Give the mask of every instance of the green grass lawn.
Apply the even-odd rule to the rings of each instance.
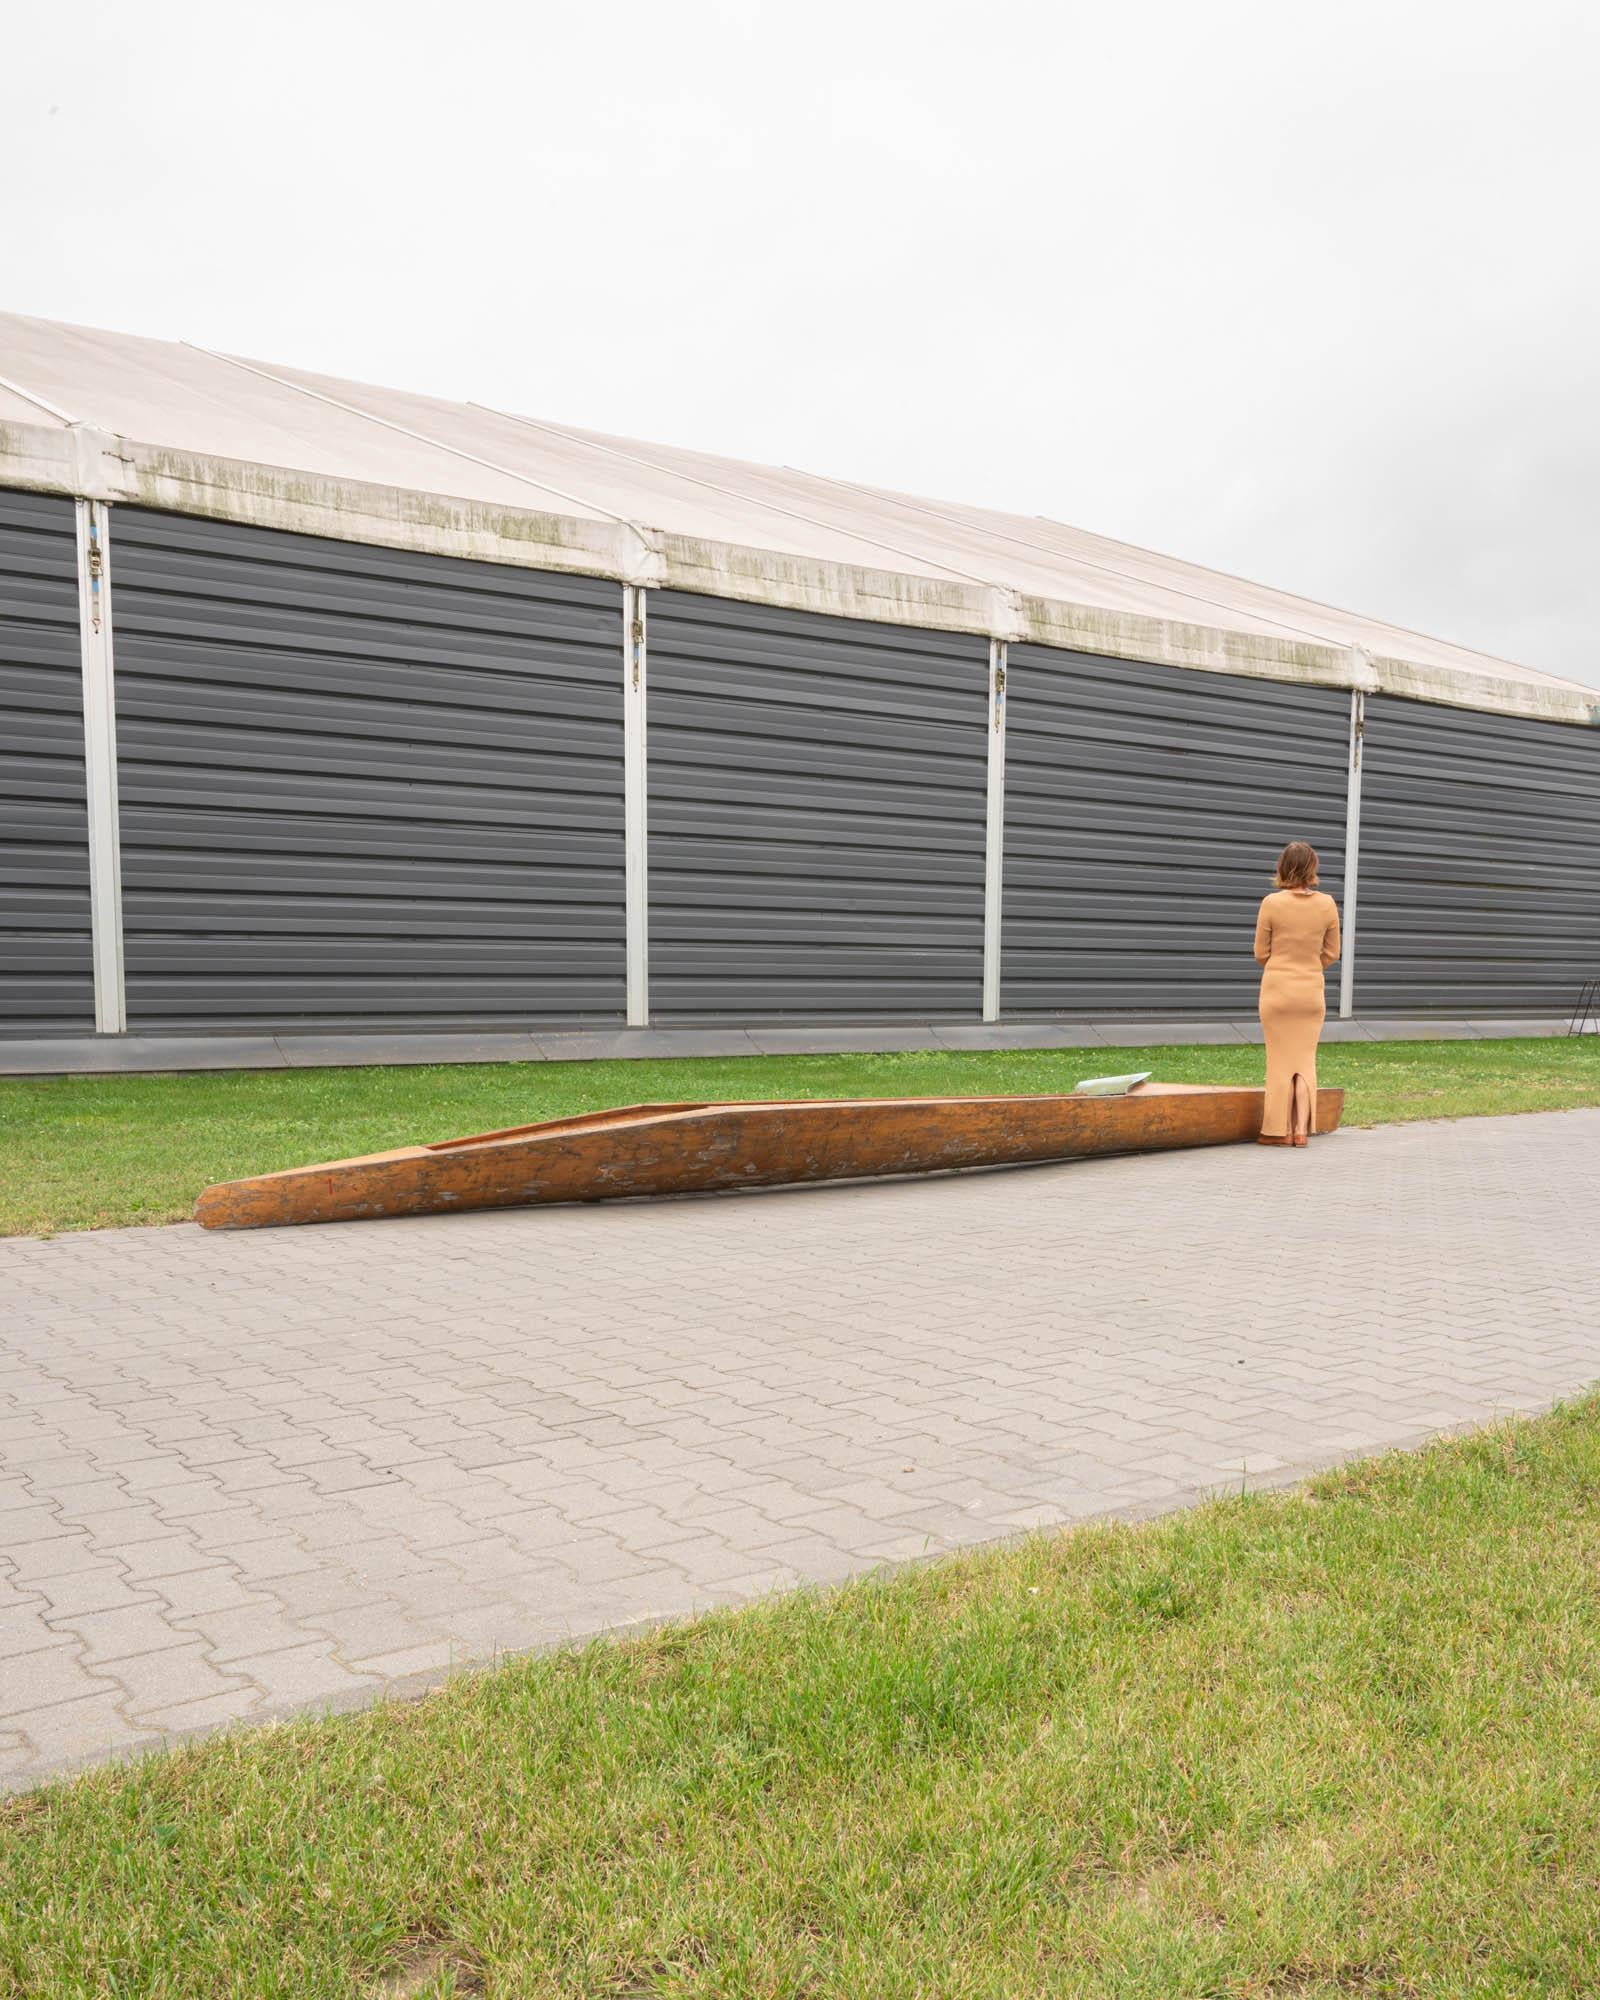
[[[1352,1468],[1290,1495],[1233,1497],[1149,1526],[1088,1529],[658,1632],[459,1677],[423,1701],[238,1734],[0,1804],[0,1994],[306,2000],[384,1994],[775,2000],[1332,1999],[1336,1996],[1579,1996],[1600,1993],[1600,1401],[1545,1418]]]
[[[1095,1074],[1150,1068],[1166,1080],[1261,1083],[1261,1050],[1238,1046],[665,1060],[257,1072],[0,1081],[0,1235],[174,1220],[187,1216],[200,1189],[217,1180],[616,1105],[653,1100],[1053,1091]],[[1347,1089],[1347,1124],[1600,1105],[1600,1039],[1328,1045],[1322,1053],[1320,1081]]]

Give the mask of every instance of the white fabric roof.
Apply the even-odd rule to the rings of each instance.
[[[1036,517],[1012,515],[626,439],[165,342],[0,314],[0,483],[123,501],[349,539],[704,591],[715,595],[1049,644],[1211,670],[1386,691],[1474,708],[1600,725],[1600,697],[1576,683]]]

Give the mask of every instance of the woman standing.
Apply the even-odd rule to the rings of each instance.
[[[1255,938],[1255,957],[1263,967],[1259,1007],[1266,1043],[1266,1088],[1260,1144],[1303,1146],[1315,1126],[1317,1044],[1325,1016],[1324,972],[1340,955],[1339,913],[1332,898],[1317,888],[1319,862],[1315,850],[1305,841],[1292,841],[1283,849],[1277,864],[1276,888],[1260,905]]]

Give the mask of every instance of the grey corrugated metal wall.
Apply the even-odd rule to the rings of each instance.
[[[624,1013],[621,589],[615,585],[115,508],[111,536],[130,1027],[620,1022]],[[654,590],[648,594],[651,998],[655,1021],[975,1019],[981,994],[987,642]],[[1303,833],[1323,849],[1326,884],[1339,894],[1349,698],[1329,691],[1012,645],[1009,660],[1003,1007],[1009,1017],[1127,1012],[1190,1017],[1249,1013],[1256,993],[1248,921],[1280,841]],[[1369,697],[1356,1003],[1361,1012],[1557,1013],[1600,967],[1600,732]],[[94,1016],[74,508],[58,497],[0,492],[0,1033],[88,1030]]]
[[[111,526],[129,1028],[615,1021],[624,1010],[621,590],[617,585],[118,507]]]
[[[1456,1014],[1552,1013],[1570,1010],[1584,981],[1600,974],[1600,733],[1374,696],[1367,699],[1361,832],[1357,976],[1361,1012],[1440,1010]]]
[[[1324,887],[1340,894],[1351,698],[1336,691],[1012,645],[1008,650],[1002,1012],[1015,1016],[1136,1011],[1158,1016],[1246,1016],[1254,1010],[1259,975],[1251,953],[1254,914],[1280,848],[1289,838],[1308,838],[1322,854]]]
[[[658,1022],[976,1017],[981,1003],[988,644],[984,640],[654,591],[648,599],[650,960],[652,1019]]]
[[[0,491],[0,956],[0,1033],[92,1031],[95,1022],[75,511],[69,498]]]

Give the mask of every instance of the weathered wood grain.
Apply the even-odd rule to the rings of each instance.
[[[1262,1114],[1261,1090],[1146,1084],[1122,1098],[1011,1096],[643,1105],[248,1178],[207,1188],[196,1202],[195,1219],[209,1229],[352,1220],[478,1208],[598,1200],[922,1173],[1241,1142],[1256,1138]],[[1315,1130],[1336,1130],[1343,1110],[1343,1091],[1321,1090]]]

